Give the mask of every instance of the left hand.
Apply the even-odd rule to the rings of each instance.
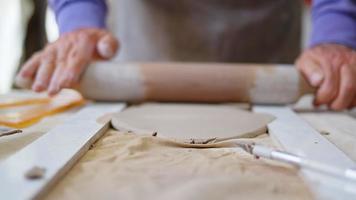
[[[62,88],[72,88],[78,84],[81,76],[91,62],[99,59],[102,60],[108,60],[115,56],[119,46],[118,40],[108,30],[96,28],[82,28],[61,35],[57,40],[52,43],[50,43],[41,51],[35,54],[24,64],[16,78],[16,84],[21,87],[31,87],[34,91],[39,92],[47,90],[50,95],[57,94]]]
[[[306,50],[302,54],[296,61],[296,66],[301,72],[312,86],[318,88],[315,97],[314,104],[318,106],[323,104],[328,105],[330,109],[337,110],[343,110],[356,106],[356,52],[349,48],[341,45],[333,44],[322,44]]]

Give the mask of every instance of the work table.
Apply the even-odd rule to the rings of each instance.
[[[299,112],[298,115],[309,123],[312,127],[318,131],[341,150],[354,161],[356,161],[356,149],[352,147],[356,144],[356,133],[353,131],[356,130],[356,119],[352,117],[353,113],[351,112],[336,112],[320,111],[314,112],[309,109],[310,99],[302,103],[303,105],[298,107],[299,110],[304,110],[303,112]],[[16,152],[43,135],[54,127],[62,124],[69,117],[76,113],[78,109],[72,109],[72,110],[59,114],[48,117],[36,124],[23,130],[25,131],[21,134],[8,136],[0,138],[0,162],[14,154]]]

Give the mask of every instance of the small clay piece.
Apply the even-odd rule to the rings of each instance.
[[[0,132],[0,137],[11,135],[19,133],[22,133],[22,130],[18,129],[1,129]]]
[[[95,146],[96,145],[92,144],[89,146],[89,150],[93,149]]]
[[[192,138],[188,140],[183,140],[182,142],[190,144],[211,144],[216,142],[217,140],[217,138],[201,139],[194,139]]]
[[[206,144],[213,143],[218,139],[216,138],[209,138],[211,139],[206,139],[206,140],[202,142],[202,144]]]
[[[26,172],[25,176],[26,178],[31,180],[35,180],[43,178],[43,177],[45,174],[45,169],[41,167],[36,166],[32,168]]]
[[[321,135],[330,135],[330,133],[326,131],[322,130],[323,131],[319,131]]]
[[[137,134],[143,134],[152,135],[152,133],[159,132],[160,137],[175,139],[193,144],[202,144],[212,142],[205,140],[215,139],[219,141],[226,139],[248,137],[254,137],[267,132],[267,124],[271,122],[274,118],[273,116],[242,110],[235,106],[227,105],[177,104],[156,104],[150,103],[136,106],[131,106],[119,113],[114,114],[111,122],[113,127],[118,130],[128,131],[129,130]]]

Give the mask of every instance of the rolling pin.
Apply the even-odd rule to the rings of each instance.
[[[86,98],[95,100],[114,101],[126,101],[131,102],[150,101],[173,102],[208,102],[212,103],[221,102],[246,102],[258,104],[287,104],[296,102],[303,95],[309,93],[313,93],[314,89],[308,85],[304,79],[292,65],[238,64],[206,63],[128,63],[99,62],[91,65],[83,75],[80,83],[78,89]]]

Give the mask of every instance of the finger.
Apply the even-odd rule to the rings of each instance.
[[[56,62],[56,66],[53,73],[48,89],[48,94],[51,96],[57,94],[60,90],[61,89],[60,86],[59,81],[63,73],[68,61],[68,52],[71,50],[72,46],[68,44],[69,45],[65,45],[66,47],[61,51],[58,54]]]
[[[41,53],[36,53],[24,64],[19,73],[19,77],[20,76],[23,78],[29,79],[33,79],[38,68],[40,64],[41,60]]]
[[[87,43],[85,39],[80,39],[82,40],[77,41],[76,45],[73,45],[69,52],[65,61],[59,64],[56,69],[52,78],[49,90],[49,95],[53,95],[59,92],[63,88],[68,88],[73,86],[73,84],[77,82],[85,66],[90,60],[93,53],[94,45]]]
[[[107,33],[100,38],[97,44],[97,51],[100,57],[101,57],[104,59],[109,59],[115,56],[116,53],[119,45],[117,40],[112,34],[108,33]]]
[[[57,94],[60,90],[61,89],[59,84],[59,80],[61,76],[63,73],[66,63],[64,62],[60,63],[56,63],[56,67],[55,68],[51,79],[50,82],[48,89],[48,94],[51,96]]]
[[[68,63],[64,72],[64,76],[60,79],[62,79],[60,84],[64,87],[72,87],[77,83],[79,82],[80,77],[85,69],[87,67],[91,60],[94,49],[94,46],[87,45],[83,43],[77,45],[77,47],[72,50],[68,57]]]
[[[69,53],[72,48],[72,43],[70,42],[63,42],[65,43],[61,44],[57,51],[58,51],[56,59],[56,63],[65,63]]]
[[[335,70],[330,66],[326,66],[324,65],[323,67],[324,79],[316,94],[316,96],[315,101],[316,105],[326,104],[330,104],[336,97],[338,93],[339,84],[340,78],[340,72],[339,70]]]
[[[15,85],[20,88],[29,89],[30,89],[33,83],[33,79],[23,78],[22,76],[18,75],[15,78]]]
[[[356,94],[355,96],[352,103],[349,108],[350,109],[351,109],[356,106]]]
[[[71,88],[75,86],[79,81],[81,76],[84,71],[84,70],[89,63],[90,62],[89,60],[84,58],[79,58],[81,59],[70,59],[66,68],[63,73],[63,75],[60,79],[59,83],[62,89],[63,88]]]
[[[15,85],[21,88],[23,88],[30,89],[33,84],[34,77],[38,68],[40,64],[41,58],[41,54],[39,53],[35,53],[23,66],[18,74],[15,78]]]
[[[35,79],[33,84],[32,87],[33,90],[38,92],[42,91],[47,88],[48,84],[53,72],[54,62],[56,56],[56,52],[54,48],[51,46],[52,47],[47,47],[44,52],[41,56],[41,60],[35,76]]]
[[[332,102],[331,107],[334,110],[342,110],[347,108],[350,107],[355,96],[356,90],[356,85],[354,77],[354,74],[350,67],[350,66],[345,65],[341,68],[340,79],[340,87],[338,95],[336,99]]]
[[[319,87],[321,84],[324,78],[324,75],[321,67],[320,64],[318,64],[316,60],[310,57],[305,56],[298,60],[297,65],[297,67],[308,81],[313,87]]]
[[[59,47],[58,52],[56,59],[56,66],[49,84],[48,91],[50,95],[53,95],[59,92],[60,88],[60,84],[59,81],[63,75],[64,72],[68,62],[68,57],[69,53],[73,47],[73,44],[70,42],[65,42]]]
[[[41,92],[47,89],[48,86],[52,76],[55,66],[55,62],[53,57],[51,56],[41,62],[41,64],[36,74],[35,82],[34,83],[32,87],[33,90],[37,92]]]

